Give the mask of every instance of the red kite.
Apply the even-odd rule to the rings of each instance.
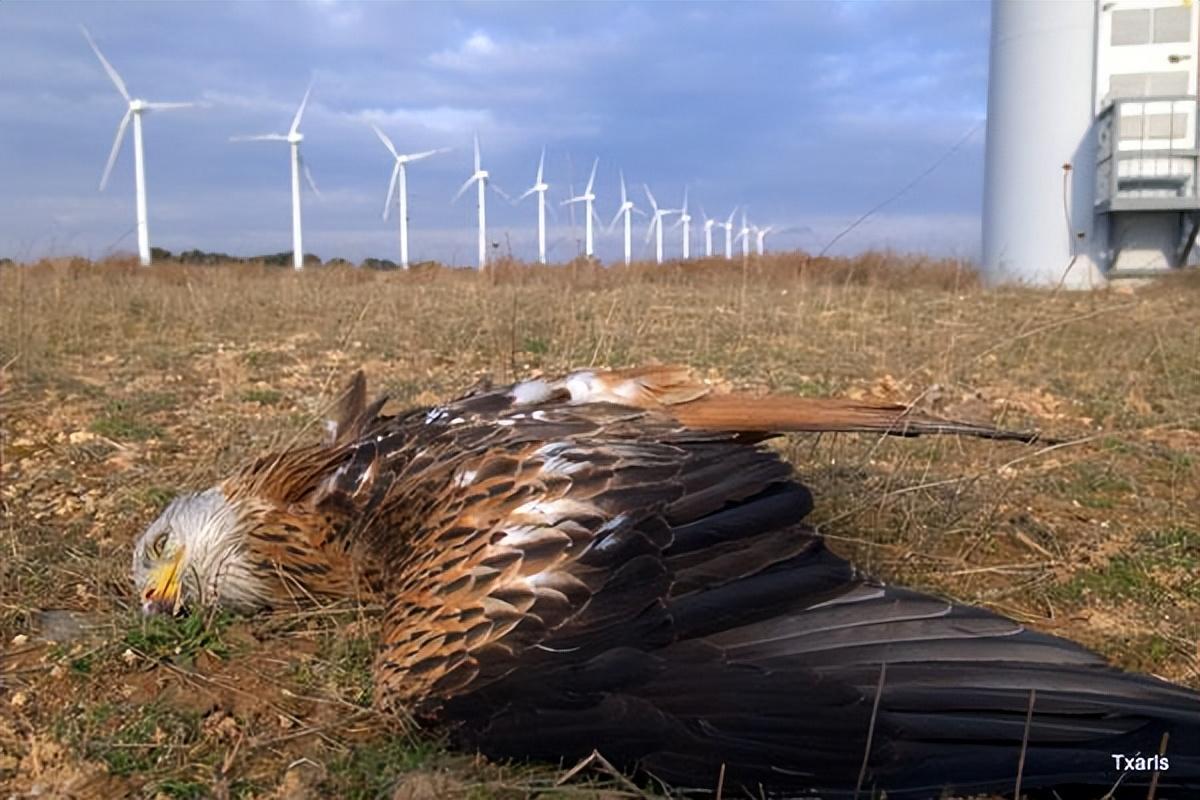
[[[247,610],[349,596],[373,596],[386,606],[374,676],[378,703],[452,728],[461,742],[493,756],[571,761],[598,750],[612,762],[683,789],[713,790],[723,769],[725,790],[766,796],[851,797],[877,789],[896,799],[1011,790],[1020,768],[1024,787],[1112,786],[1127,768],[1119,757],[1154,756],[1168,733],[1164,761],[1124,776],[1122,787],[1158,782],[1160,799],[1200,790],[1200,695],[1157,679],[1119,671],[1073,642],[1037,633],[994,613],[880,583],[834,554],[803,520],[813,505],[810,492],[763,442],[777,433],[848,431],[906,436],[948,434],[1031,441],[1037,436],[931,417],[900,406],[838,400],[719,393],[678,367],[584,372],[473,391],[444,405],[385,416],[382,398],[369,405],[361,373],[351,382],[328,442],[261,457],[215,488],[177,498],[139,539],[134,551],[134,579],[148,612],[212,603]]]

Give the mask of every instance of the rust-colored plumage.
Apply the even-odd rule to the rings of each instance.
[[[1113,748],[1155,748],[1164,730],[1181,747],[1171,779],[1183,785],[1200,777],[1200,700],[1182,688],[1113,670],[1079,646],[1029,631],[994,614],[876,583],[833,554],[802,520],[812,506],[809,492],[761,441],[778,433],[851,431],[895,435],[952,434],[1032,442],[1037,436],[931,417],[893,404],[720,393],[677,367],[649,367],[479,388],[443,406],[384,416],[382,399],[369,405],[362,375],[351,381],[324,444],[259,459],[220,487],[243,516],[243,556],[259,575],[262,603],[290,603],[320,596],[373,595],[386,605],[375,674],[379,703],[451,725],[463,740],[494,755],[564,759],[599,750],[611,759],[684,787],[711,788],[724,764],[727,785],[754,792],[851,797],[866,755],[866,781],[896,797],[935,797],[943,786],[978,792],[1008,787],[1023,749],[1025,785],[1111,784]],[[1032,690],[1039,700],[1031,730],[1023,725]],[[888,675],[873,712],[882,664]]]

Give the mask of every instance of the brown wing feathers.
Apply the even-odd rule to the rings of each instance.
[[[902,407],[778,397],[722,396],[678,366],[605,372],[583,372],[496,389],[483,386],[443,408],[391,418],[378,416],[385,397],[367,406],[365,378],[357,372],[338,405],[332,450],[344,452],[312,498],[315,508],[344,515],[343,535],[362,540],[391,577],[387,631],[379,662],[379,690],[395,701],[431,700],[480,679],[479,658],[488,660],[486,681],[500,678],[528,650],[552,635],[588,636],[638,610],[635,599],[611,600],[632,574],[652,585],[667,574],[657,562],[667,541],[666,524],[679,525],[680,543],[700,548],[687,523],[787,480],[788,465],[750,446],[733,446],[727,433],[850,430],[896,433],[963,431],[983,435],[1004,434],[993,429],[914,417]],[[700,585],[733,568],[737,559],[761,558],[735,536],[733,545],[716,548],[680,574],[680,585]],[[811,504],[793,491],[785,503],[764,503],[778,518],[798,520]],[[591,603],[597,591],[610,599]]]
[[[1039,439],[1038,433],[1002,430],[990,425],[943,419],[919,412],[901,404],[877,404],[839,398],[806,398],[783,395],[758,396],[742,393],[722,393],[693,377],[687,369],[675,365],[599,372],[578,372],[554,382],[546,382],[547,391],[540,401],[565,394],[572,403],[609,403],[666,413],[690,429],[769,434],[789,432],[856,432],[908,436],[927,434],[954,434],[993,439],[1006,439],[1029,442]]]

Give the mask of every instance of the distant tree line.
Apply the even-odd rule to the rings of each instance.
[[[222,252],[209,252],[196,249],[182,251],[177,254],[163,248],[151,247],[151,253],[153,262],[172,262],[184,264],[211,265],[234,263],[261,264],[269,266],[292,267],[292,251],[286,251],[277,253],[244,257],[233,256]],[[332,267],[352,267],[356,265],[346,259],[336,257],[323,261],[317,254],[307,253],[303,256],[305,267],[321,266]],[[389,259],[367,258],[357,265],[368,269],[385,270],[399,270],[401,265]]]

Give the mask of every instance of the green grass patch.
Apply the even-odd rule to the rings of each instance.
[[[250,402],[262,405],[273,405],[278,403],[282,400],[283,396],[282,392],[273,389],[253,388],[242,393],[241,398],[244,402]]]
[[[163,438],[164,430],[161,426],[149,420],[147,416],[174,408],[178,402],[177,397],[170,393],[143,393],[129,398],[111,399],[106,403],[101,413],[90,425],[92,432],[111,439],[129,441],[141,441],[153,438]]]
[[[227,658],[231,650],[221,636],[235,617],[231,613],[221,611],[207,614],[194,614],[180,618],[165,616],[151,616],[141,617],[137,626],[127,632],[124,638],[125,645],[154,659],[165,660],[189,667],[202,652],[219,659]]]
[[[337,797],[347,800],[373,800],[391,795],[390,790],[402,774],[423,767],[443,749],[436,744],[419,738],[404,736],[389,736],[355,746],[347,757],[329,763],[327,777],[320,788],[326,796]]]
[[[1151,535],[1150,540],[1154,548],[1151,556],[1154,565],[1195,571],[1200,570],[1200,532],[1181,527],[1156,532]]]
[[[140,498],[148,505],[156,510],[160,510],[166,507],[176,495],[179,491],[175,487],[159,486],[149,486],[140,492]]]
[[[296,663],[291,677],[300,685],[338,696],[345,700],[365,707],[371,705],[373,688],[372,667],[375,651],[375,641],[370,637],[345,638],[334,635],[328,638],[320,650],[323,656],[316,658],[307,658]]]
[[[110,404],[104,413],[93,421],[90,427],[91,431],[101,436],[120,441],[142,441],[153,438],[161,438],[165,432],[162,427],[135,416],[131,413],[121,409],[120,404]]]
[[[124,777],[140,773],[168,773],[179,767],[183,760],[182,754],[200,739],[200,717],[197,713],[178,710],[159,704],[137,705],[102,703],[91,707],[76,707],[74,713],[65,713],[56,718],[50,729],[57,738],[77,749],[85,758],[103,760],[111,774]],[[171,794],[168,785],[174,784],[181,789],[189,782],[167,778],[159,785],[162,791],[172,797],[197,797],[205,795]]]
[[[161,795],[180,800],[201,800],[210,796],[209,788],[207,784],[192,780],[175,778],[169,778],[158,783],[155,787],[157,792]]]
[[[527,353],[537,355],[544,355],[548,353],[550,349],[550,343],[546,339],[539,337],[526,337],[523,342],[522,346],[522,350]]]
[[[1058,593],[1066,599],[1079,602],[1090,598],[1100,602],[1131,601],[1153,605],[1181,599],[1200,600],[1200,585],[1194,581],[1194,574],[1200,567],[1200,534],[1186,527],[1150,532],[1136,543],[1133,552],[1116,555],[1104,567],[1081,572],[1059,588]]]

